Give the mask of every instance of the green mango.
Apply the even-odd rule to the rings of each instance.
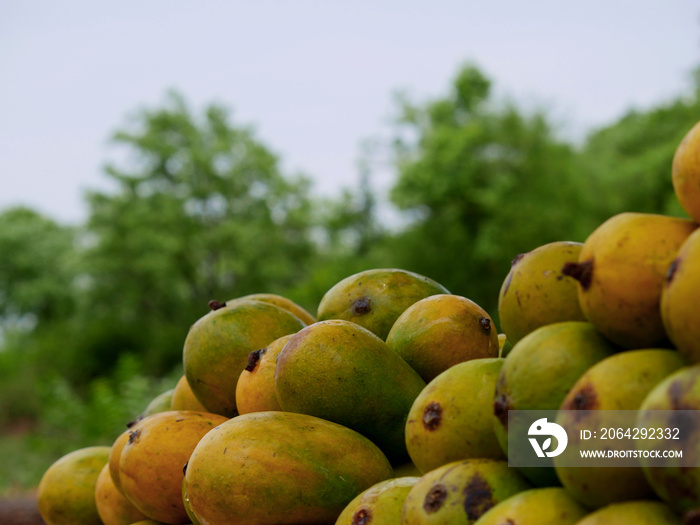
[[[505,461],[482,459],[469,459],[447,464],[426,474],[418,481],[407,495],[404,505],[402,525],[469,525],[473,524],[485,513],[495,505],[518,493],[531,488],[529,484],[516,470],[509,468]]]
[[[568,448],[579,448],[580,429],[593,429],[599,427],[593,420],[595,413],[582,411],[615,410],[637,410],[648,393],[663,379],[686,364],[677,351],[662,349],[647,349],[623,352],[606,358],[594,365],[579,378],[564,400],[556,422],[565,428],[569,437]],[[643,499],[653,496],[652,489],[646,481],[642,470],[637,467],[561,467],[559,456],[553,459],[558,478],[573,497],[588,507],[597,508],[614,502]]]
[[[680,369],[659,383],[646,397],[641,405],[637,423],[640,428],[656,428],[667,429],[680,428],[680,440],[639,439],[636,446],[641,450],[656,450],[668,446],[669,450],[683,450],[683,462],[697,465],[693,468],[679,466],[673,459],[666,460],[667,466],[649,466],[643,458],[642,467],[645,475],[657,495],[678,513],[700,508],[700,468],[696,468],[700,461],[700,429],[697,425],[697,419],[686,423],[679,423],[673,420],[673,410],[694,411],[700,410],[700,364]]]
[[[344,425],[364,435],[377,444],[395,464],[406,461],[405,426],[408,413],[415,399],[425,386],[425,382],[409,365],[374,334],[354,323],[340,320],[316,322],[294,334],[279,353],[275,370],[275,390],[283,411],[308,414]]]
[[[406,442],[409,454],[414,464],[424,473],[454,461],[470,458],[505,459],[505,455],[496,440],[491,422],[495,384],[504,361],[500,358],[483,358],[472,360],[452,366],[430,382],[415,400],[409,413],[406,429]]]
[[[600,334],[589,322],[569,321],[544,326],[535,330],[516,343],[506,359],[498,377],[495,390],[493,427],[500,446],[507,455],[508,439],[507,427],[509,410],[557,410],[568,392],[578,379],[587,369],[615,352],[616,348]],[[560,484],[552,467],[531,467],[519,469],[536,486],[550,486]]]
[[[549,487],[527,490],[510,497],[488,510],[474,525],[574,525],[589,512],[569,495],[565,489],[557,487]]]
[[[681,521],[680,517],[674,514],[667,506],[660,502],[654,501],[632,501],[619,503],[609,505],[590,514],[577,523],[577,525],[681,525]]]
[[[403,507],[407,494],[418,481],[420,477],[403,477],[386,480],[374,485],[360,494],[347,505],[338,518],[334,525],[400,525]]]
[[[317,317],[319,321],[338,319],[351,321],[367,329],[385,341],[395,320],[410,306],[422,299],[437,294],[449,294],[448,290],[433,280],[418,274],[399,269],[371,269],[349,276],[337,283],[325,293],[318,306]]]
[[[578,261],[583,244],[574,242],[559,241],[543,245],[527,253],[521,254],[515,258],[499,292],[498,311],[502,331],[507,335],[507,340],[514,344],[537,328],[558,322],[569,321],[586,321],[578,301],[577,283],[573,278],[563,275],[561,270],[565,263]]]

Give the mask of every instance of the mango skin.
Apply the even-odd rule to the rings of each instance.
[[[122,451],[130,436],[128,429],[117,437],[110,450],[108,461],[112,481],[118,491],[123,493],[121,486],[121,481],[119,475],[119,463]],[[131,422],[129,426],[134,426]]]
[[[272,342],[263,349],[255,351],[249,355],[248,364],[239,377],[236,389],[237,406],[239,414],[267,411],[282,410],[275,389],[275,372],[277,356],[292,335],[287,335]]]
[[[279,337],[299,331],[305,324],[290,312],[265,302],[245,300],[235,301],[231,304],[210,312],[201,318],[190,328],[184,344],[183,359],[185,375],[190,386],[196,397],[209,412],[229,417],[237,414],[235,392],[238,379],[247,363],[250,352],[264,347]]]
[[[149,403],[144,410],[140,415],[140,417],[145,417],[152,414],[165,411],[170,410],[174,389],[169,389],[153,398]]]
[[[575,525],[620,525],[624,524],[645,525],[681,525],[681,521],[680,517],[674,514],[667,506],[660,502],[656,501],[632,501],[612,504],[594,512],[585,517]]]
[[[334,525],[356,525],[360,523],[370,525],[400,525],[404,501],[408,493],[420,478],[416,477],[403,477],[383,481],[371,487],[360,494],[347,505],[336,521]]]
[[[672,164],[672,181],[675,193],[682,207],[696,222],[700,222],[700,121],[687,132],[675,152]]]
[[[667,335],[679,351],[683,355],[692,363],[700,363],[700,324],[697,317],[696,305],[697,299],[700,295],[700,274],[697,270],[700,266],[700,230],[696,230],[684,242],[667,272],[661,298],[661,316]]]
[[[640,213],[622,213],[612,217],[599,226],[586,240],[577,264],[564,266],[563,273],[577,277],[579,301],[584,315],[606,337],[621,347],[629,349],[650,348],[668,345],[660,311],[660,300],[666,273],[681,246],[698,225],[690,220],[660,215]]]
[[[418,274],[398,269],[373,269],[357,273],[342,280],[328,290],[319,303],[317,317],[319,321],[339,319],[353,322],[367,329],[382,339],[385,340],[396,319],[410,306],[419,300],[432,295],[441,294],[449,294],[448,290],[433,280]]]
[[[225,302],[227,305],[231,305],[237,301],[241,301],[252,300],[264,302],[277,306],[291,313],[307,325],[312,324],[317,321],[309,312],[299,305],[287,298],[276,294],[264,293],[258,293],[256,294],[251,294],[230,300]]]
[[[106,464],[100,473],[97,480],[95,492],[95,499],[98,513],[104,525],[129,525],[133,522],[146,519],[146,516],[142,513],[117,489],[112,480],[109,468],[109,464]]]
[[[513,261],[511,268],[500,289],[498,301],[498,310],[501,327],[511,344],[515,344],[526,335],[539,327],[563,321],[586,321],[585,317],[579,304],[576,280],[560,273],[565,263],[578,261],[583,244],[575,242],[557,241],[540,246],[531,251],[517,256]]]
[[[169,410],[190,410],[194,411],[207,412],[207,410],[198,399],[197,399],[188,383],[185,375],[181,376],[173,390]]]
[[[60,458],[49,467],[43,475],[37,490],[37,500],[39,511],[47,525],[103,525],[97,510],[95,498],[95,492],[97,481],[101,471],[108,462],[110,447],[96,446],[76,450]]]
[[[325,524],[334,522],[348,503],[362,491],[392,476],[391,465],[379,449],[365,437],[340,425],[307,415],[281,412],[259,412],[239,416],[219,426],[204,437],[192,453],[185,477],[185,485],[191,509],[201,523],[209,525]]]
[[[169,411],[152,415],[140,421],[129,429],[129,437],[121,453],[119,463],[119,474],[122,492],[143,514],[152,519],[174,525],[190,523],[182,499],[183,469],[199,440],[217,425],[227,421],[226,417],[215,414],[191,411]]]
[[[416,398],[409,413],[406,428],[406,445],[413,463],[424,473],[451,462],[469,458],[506,459],[495,437],[491,421],[493,409],[493,394],[498,376],[504,361],[498,357],[472,360],[453,366],[431,381]]]
[[[623,352],[606,358],[594,365],[582,375],[566,396],[560,408],[568,412],[560,412],[556,422],[565,428],[569,437],[568,447],[578,447],[580,430],[599,427],[590,417],[575,415],[578,410],[637,410],[649,392],[666,377],[686,365],[683,359],[675,350],[659,349],[647,349]],[[559,479],[572,496],[589,508],[598,508],[614,502],[645,499],[653,496],[652,488],[646,481],[642,469],[634,467],[560,467],[558,458],[554,458],[555,469]]]
[[[507,454],[508,446],[507,428],[508,410],[557,410],[570,389],[587,369],[615,352],[617,348],[600,334],[591,323],[576,321],[566,321],[545,326],[535,330],[516,343],[506,359],[498,377],[495,389],[493,427],[498,441],[503,451]],[[536,486],[558,485],[558,481],[553,468],[543,467],[519,469]]]
[[[574,525],[587,514],[588,510],[571,497],[563,488],[553,487],[526,490],[508,498],[490,509],[474,525]]]
[[[680,425],[659,416],[656,411],[693,410],[700,410],[700,365],[694,365],[680,369],[659,383],[645,398],[640,408],[637,424],[640,428],[673,428]],[[675,466],[672,460],[667,460],[670,466],[658,467],[646,466],[642,459],[642,468],[647,479],[658,497],[678,513],[700,508],[700,469]],[[668,448],[672,450],[683,450],[684,462],[690,461],[697,465],[700,460],[700,429],[690,425],[688,429],[684,426],[681,431],[681,440],[671,442]],[[662,449],[661,441],[637,440],[637,446],[639,450]]]
[[[452,366],[472,359],[498,357],[499,347],[497,331],[490,315],[477,304],[465,297],[447,294],[437,294],[418,301],[406,309],[395,322],[386,339],[386,343],[428,382]]]
[[[506,462],[486,459],[470,459],[457,462],[449,463],[424,475],[414,486],[406,497],[401,521],[402,525],[443,525],[448,523],[452,525],[473,524],[485,513],[495,505],[508,498],[531,487],[515,470],[508,467]]]
[[[413,402],[426,385],[420,376],[379,338],[367,330],[351,322],[339,320],[316,322],[293,335],[278,355],[275,373],[275,388],[282,410],[316,416],[348,427],[368,437],[395,463],[407,459],[404,434],[407,416]]]

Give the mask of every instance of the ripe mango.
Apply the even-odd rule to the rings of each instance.
[[[169,410],[190,410],[194,411],[207,412],[207,410],[195,396],[187,380],[186,376],[181,376],[173,390]]]
[[[604,335],[619,346],[630,349],[666,346],[666,337],[660,311],[660,300],[666,273],[682,244],[698,225],[689,220],[660,215],[637,213],[621,213],[605,221],[587,238],[577,263],[566,263],[561,272],[577,279],[579,301],[585,317]]]
[[[681,525],[681,521],[680,517],[674,514],[667,506],[660,502],[656,501],[630,501],[609,505],[590,514],[577,523],[577,525],[653,525]]]
[[[296,303],[285,297],[276,294],[264,293],[257,293],[244,296],[227,301],[225,304],[230,305],[237,301],[243,301],[252,300],[264,302],[277,306],[293,314],[298,318],[306,325],[312,324],[317,321],[308,311]]]
[[[237,407],[240,414],[276,410],[282,410],[276,394],[274,376],[276,365],[277,356],[292,335],[288,335],[274,341],[264,348],[250,353],[247,365],[240,375],[236,389],[236,397]]]
[[[569,437],[569,448],[579,448],[580,429],[597,429],[598,425],[591,416],[591,412],[578,412],[604,410],[637,410],[648,393],[663,379],[685,365],[681,356],[675,350],[652,349],[623,352],[606,358],[595,364],[581,376],[569,392],[561,405],[561,411],[556,422],[565,428]],[[590,508],[598,508],[610,503],[649,498],[653,493],[640,468],[632,467],[562,467],[558,456],[553,460],[558,478],[573,497]]]
[[[199,440],[217,425],[227,421],[226,417],[215,414],[191,411],[170,411],[155,414],[141,420],[129,429],[129,438],[123,448],[119,460],[119,475],[122,492],[141,512],[149,518],[175,525],[188,523],[189,519],[185,510],[182,498],[183,469]]]
[[[236,385],[240,375],[247,363],[250,352],[264,347],[279,337],[296,332],[305,326],[303,322],[289,312],[271,304],[259,301],[243,300],[213,310],[201,318],[190,328],[184,344],[183,359],[185,375],[190,386],[196,397],[209,412],[231,417],[237,413],[235,398]]]
[[[504,360],[499,358],[476,359],[455,365],[433,379],[422,391],[412,405],[406,426],[406,445],[413,463],[424,473],[451,462],[469,458],[506,459],[496,439],[491,422],[493,407],[493,394],[496,382]]]
[[[37,492],[37,500],[39,512],[47,525],[102,525],[95,501],[96,484],[101,471],[108,462],[110,447],[96,446],[76,450],[62,457],[52,464],[42,476]]]
[[[452,366],[471,359],[498,357],[499,346],[496,328],[488,313],[471,300],[457,295],[437,294],[418,301],[409,307],[398,317],[387,336],[386,343],[428,382]]]
[[[583,243],[560,241],[546,244],[526,253],[518,255],[513,261],[510,269],[500,289],[498,301],[498,312],[502,330],[511,344],[515,344],[526,335],[539,327],[563,321],[586,321],[579,304],[576,280],[561,273],[564,264],[578,261]]]
[[[110,449],[108,463],[110,471],[110,475],[114,484],[118,491],[122,493],[121,482],[119,475],[119,462],[124,445],[128,442],[130,436],[129,429],[120,434],[117,438]],[[130,428],[136,422],[130,422],[127,426]]]
[[[99,515],[104,525],[128,525],[136,521],[146,519],[146,516],[142,513],[117,489],[112,480],[108,464],[105,464],[97,479],[95,494],[96,507]]]
[[[329,289],[322,298],[318,308],[317,317],[319,321],[334,319],[351,321],[367,329],[385,341],[392,326],[401,313],[420,299],[437,294],[449,294],[448,290],[433,280],[418,274],[398,269],[374,269],[357,273],[342,280]]]
[[[700,266],[700,230],[696,230],[685,241],[668,269],[661,295],[661,315],[667,335],[679,351],[683,355],[691,362],[696,363],[700,362],[700,323],[697,316],[696,303],[700,293],[700,274],[697,270]]]
[[[696,222],[700,222],[700,121],[687,132],[675,152],[672,164],[672,181],[675,193],[682,207]]]
[[[570,389],[585,371],[599,361],[615,352],[616,348],[598,332],[592,324],[579,321],[569,321],[548,325],[535,330],[516,343],[501,368],[495,390],[493,426],[496,436],[503,451],[507,453],[508,447],[507,427],[509,410],[557,410]],[[559,484],[553,469],[546,467],[519,469],[534,485],[543,486]]]
[[[409,492],[404,503],[402,525],[427,525],[432,524],[469,525],[474,523],[492,507],[512,496],[532,487],[514,470],[508,467],[506,462],[486,459],[471,459],[447,464],[424,475]]]
[[[347,505],[336,521],[334,525],[400,525],[404,502],[408,493],[420,478],[416,477],[403,477],[386,480],[374,485],[360,494]]]
[[[283,412],[257,412],[236,417],[220,425],[204,437],[193,451],[185,474],[185,485],[191,509],[202,524],[211,525],[276,525],[303,523],[307,525],[333,523],[352,499],[371,486],[392,476],[391,465],[379,449],[365,437],[343,426],[308,415]]]
[[[700,428],[696,427],[697,418],[689,422],[669,420],[666,413],[657,411],[689,411],[700,410],[700,365],[693,365],[676,371],[658,384],[647,396],[642,403],[636,425],[641,428],[680,429],[679,440],[637,440],[637,448],[641,450],[682,450],[686,463],[692,458],[700,458]],[[648,466],[645,460],[641,460],[645,476],[658,496],[678,513],[700,508],[700,469],[684,467],[677,464],[677,460],[667,459],[664,466]]]
[[[303,329],[291,337],[277,357],[275,373],[275,387],[278,399],[284,411],[307,414],[338,423],[359,432],[373,441],[393,461],[398,462],[407,459],[405,443],[405,424],[412,403],[425,386],[425,382],[411,367],[374,334],[354,323],[340,320],[318,322]]]
[[[562,488],[555,487],[526,490],[508,498],[490,509],[477,521],[474,525],[574,525],[589,512]]]

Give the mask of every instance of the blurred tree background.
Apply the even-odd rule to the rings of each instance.
[[[496,99],[491,82],[478,68],[462,67],[443,96],[421,102],[398,96],[390,139],[373,147],[396,176],[387,203],[372,191],[372,154],[360,161],[358,182],[333,199],[316,197],[308,177],[282,171],[278,156],[247,127],[233,121],[227,108],[214,104],[196,114],[180,94],[170,93],[160,107],[140,111],[112,136],[125,155],[122,161],[104,168],[113,190],[87,193],[90,215],[85,224],[70,228],[25,207],[0,210],[0,452],[0,492],[34,486],[51,461],[70,450],[93,444],[109,444],[155,395],[173,386],[181,374],[181,350],[189,326],[207,311],[207,301],[260,292],[283,294],[314,312],[323,293],[340,279],[365,268],[400,267],[432,277],[454,293],[474,299],[497,319],[497,295],[513,256],[554,240],[583,241],[600,222],[624,210],[684,216],[671,186],[671,160],[681,138],[700,118],[700,83],[659,107],[633,111],[575,144],[563,137],[545,110],[526,110],[513,101]],[[381,210],[393,207],[401,216],[399,225],[385,226]]]

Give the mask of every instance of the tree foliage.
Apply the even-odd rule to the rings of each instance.
[[[163,345],[170,345],[169,362],[179,354],[189,325],[204,312],[210,299],[224,300],[250,293],[284,289],[304,276],[306,262],[311,254],[309,184],[305,178],[283,176],[277,156],[255,138],[252,129],[233,125],[225,108],[211,104],[200,116],[193,114],[180,96],[171,93],[163,108],[141,111],[129,126],[113,135],[116,143],[126,147],[131,154],[130,162],[107,166],[106,173],[116,183],[117,191],[89,193],[90,217],[87,227],[87,240],[91,245],[85,256],[90,269],[89,299],[90,314],[110,327],[113,335],[121,344],[154,356],[153,365],[162,365]]]
[[[589,224],[575,211],[586,208],[582,182],[576,175],[575,153],[572,147],[558,138],[544,111],[526,113],[511,102],[498,102],[492,95],[490,81],[474,66],[466,66],[456,76],[448,95],[420,104],[402,99],[395,134],[394,147],[398,177],[391,195],[393,203],[413,216],[412,224],[394,239],[392,251],[402,254],[401,263],[442,282],[453,292],[472,298],[495,313],[495,300],[511,259],[517,254],[554,240],[582,240]]]

